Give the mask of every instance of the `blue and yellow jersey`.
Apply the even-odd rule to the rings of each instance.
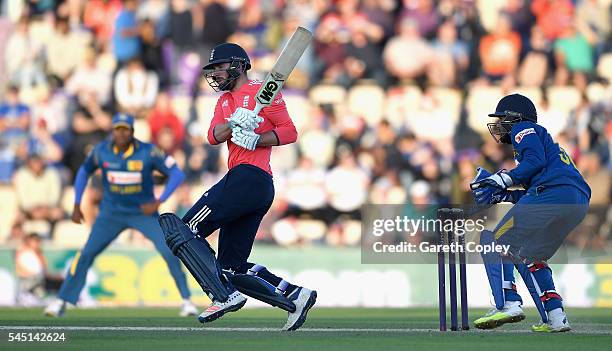
[[[176,163],[172,156],[168,156],[154,145],[135,140],[125,153],[121,154],[111,141],[105,141],[98,144],[93,148],[84,162],[83,167],[89,175],[97,169],[101,169],[104,193],[100,209],[130,213],[141,213],[140,205],[155,200],[154,191],[153,170],[157,170],[167,176],[176,167]]]
[[[510,171],[509,175],[513,178],[515,184],[523,184],[526,189],[539,186],[568,185],[574,186],[590,198],[591,190],[577,169],[572,159],[559,144],[555,143],[545,128],[531,121],[523,121],[512,126],[511,137],[517,167]]]

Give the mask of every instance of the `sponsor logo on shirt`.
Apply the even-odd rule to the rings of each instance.
[[[249,96],[247,95],[245,95],[243,99],[243,107],[246,107],[244,108],[248,107],[249,101]]]
[[[107,174],[107,179],[110,184],[120,185],[135,184],[140,184],[142,181],[142,174],[139,172],[135,172],[113,171],[108,171]]]
[[[102,168],[120,168],[120,165],[118,163],[106,162],[106,161],[102,163]]]
[[[282,97],[275,99],[273,103],[277,105],[284,103],[284,101]]]
[[[127,167],[128,171],[142,171],[143,169],[143,161],[141,160],[131,160],[127,161]]]
[[[535,128],[528,128],[521,131],[516,134],[515,139],[516,143],[519,144],[525,136],[530,134],[534,134],[536,133],[534,129]]]
[[[227,108],[228,106],[228,100],[224,100],[222,104],[222,108]]]

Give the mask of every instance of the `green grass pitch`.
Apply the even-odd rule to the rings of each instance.
[[[378,350],[485,350],[489,351],[512,350],[609,350],[612,343],[612,309],[567,309],[574,331],[561,334],[537,334],[529,331],[530,324],[538,320],[535,310],[528,310],[526,321],[489,331],[438,332],[437,308],[388,309],[356,308],[315,308],[310,312],[308,320],[301,330],[289,333],[278,331],[285,321],[285,313],[274,309],[246,309],[230,314],[204,327],[194,317],[182,318],[177,316],[178,309],[164,308],[125,308],[69,309],[65,317],[54,319],[42,316],[42,309],[2,308],[0,312],[0,350],[105,350],[205,350],[209,351],[236,350],[296,351],[301,350]],[[63,332],[66,338],[65,342],[8,342],[8,334],[17,332]],[[486,311],[471,309],[470,320],[474,319]]]

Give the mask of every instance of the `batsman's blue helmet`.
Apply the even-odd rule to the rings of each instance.
[[[212,69],[214,65],[222,63],[230,63],[235,60],[243,62],[246,66],[246,70],[251,69],[251,64],[248,55],[244,49],[238,45],[233,43],[225,43],[217,45],[212,51],[209,58],[209,62],[202,68],[206,70]]]
[[[251,68],[250,60],[245,50],[237,44],[231,43],[223,43],[215,47],[210,54],[209,61],[203,68],[203,74],[210,86],[216,91],[221,91],[230,90],[235,86],[237,78],[243,73]],[[216,64],[229,63],[229,67],[222,69],[215,67]],[[225,71],[227,72],[227,77],[223,78],[219,73]]]

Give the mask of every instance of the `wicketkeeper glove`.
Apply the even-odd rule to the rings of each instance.
[[[486,186],[480,183],[482,182],[496,175],[496,174],[493,175],[483,168],[479,166],[476,176],[470,184],[476,205],[490,205],[510,200],[511,196],[508,190],[499,188],[495,186]]]
[[[480,188],[487,187],[491,187],[499,189],[505,190],[512,186],[514,183],[511,177],[504,170],[500,170],[500,171],[481,180],[475,180],[470,184],[470,188],[473,190]]]
[[[235,112],[227,119],[228,123],[228,127],[233,130],[237,125],[243,129],[252,131],[258,128],[259,125],[264,119],[253,112],[253,111],[240,107],[235,110]]]

